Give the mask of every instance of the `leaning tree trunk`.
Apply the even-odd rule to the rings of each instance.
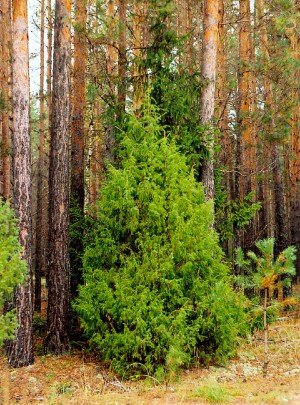
[[[75,4],[75,20],[77,25],[74,36],[74,49],[73,90],[73,104],[71,132],[72,137],[71,158],[71,225],[72,233],[70,241],[71,286],[71,296],[76,297],[78,285],[82,283],[82,267],[83,239],[83,228],[84,206],[85,194],[84,173],[85,125],[85,83],[86,73],[87,51],[86,40],[84,35],[86,26],[87,13],[86,0],[77,0]]]
[[[14,339],[9,346],[9,362],[11,366],[16,367],[26,366],[34,362],[33,347],[32,324],[33,303],[32,300],[32,275],[31,271],[32,257],[31,200],[31,155],[29,125],[30,100],[29,73],[28,32],[27,7],[27,0],[13,0],[12,4],[13,8],[13,83],[12,91],[13,105],[13,203],[19,222],[20,236],[20,242],[23,248],[23,257],[27,264],[29,272],[29,278],[26,284],[20,286],[16,289],[14,297],[18,323],[18,328]]]
[[[207,199],[213,199],[214,195],[214,136],[212,124],[214,114],[215,102],[216,75],[217,63],[218,33],[218,20],[219,16],[218,9],[218,0],[205,0],[204,3],[203,40],[203,52],[202,73],[202,77],[204,81],[204,86],[201,95],[201,124],[205,127],[207,134],[206,145],[208,150],[209,156],[203,163],[202,168],[202,179]]]
[[[68,347],[68,321],[70,286],[70,273],[68,233],[69,229],[69,126],[70,104],[70,79],[71,57],[71,36],[70,32],[71,0],[56,0],[55,7],[54,38],[53,71],[53,89],[52,94],[50,164],[49,183],[49,271],[47,327],[47,334],[45,340],[45,347],[47,351],[56,354],[62,354]]]

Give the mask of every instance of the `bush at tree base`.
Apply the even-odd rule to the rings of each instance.
[[[17,222],[11,209],[8,204],[4,203],[0,199],[0,345],[1,347],[5,339],[13,338],[15,330],[17,326],[16,317],[14,311],[4,311],[4,304],[12,299],[14,288],[16,287],[25,280],[26,270],[26,263],[21,258],[21,247],[19,243]]]
[[[98,351],[102,359],[110,361],[113,369],[122,376],[150,374],[159,379],[176,372],[180,367],[187,367],[198,362],[222,362],[234,353],[237,343],[237,336],[246,329],[243,299],[232,290],[227,268],[223,261],[223,254],[218,244],[218,237],[212,226],[213,220],[212,203],[205,201],[202,184],[196,182],[193,174],[189,169],[183,156],[179,154],[174,143],[168,140],[159,124],[159,118],[153,108],[147,104],[140,119],[132,117],[120,146],[120,168],[110,167],[97,208],[97,217],[93,229],[88,233],[84,259],[84,284],[80,289],[79,297],[75,303],[84,330],[93,348]]]

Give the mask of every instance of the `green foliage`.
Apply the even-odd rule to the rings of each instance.
[[[17,224],[12,211],[8,205],[0,201],[0,346],[2,345],[4,340],[8,338],[12,338],[15,329],[17,325],[15,315],[13,311],[9,311],[4,314],[3,311],[4,303],[12,298],[14,288],[25,280],[26,268],[26,264],[21,258],[21,249],[18,238],[18,231]]]
[[[180,152],[184,153],[188,163],[195,171],[195,175],[199,178],[201,161],[207,156],[208,151],[205,145],[205,129],[200,123],[200,98],[202,81],[200,72],[194,63],[192,70],[183,63],[187,42],[192,32],[184,36],[179,36],[172,23],[174,16],[174,1],[170,0],[157,1],[151,0],[151,11],[149,15],[149,22],[152,40],[147,49],[145,57],[139,62],[148,73],[151,79],[148,84],[150,88],[151,99],[158,109],[160,116],[160,124],[164,126],[166,135],[175,140]]]
[[[263,313],[263,309],[257,297],[256,297],[250,301],[251,306],[250,304],[249,314],[248,312],[250,327],[251,331],[258,330],[262,331],[264,328]],[[280,307],[278,303],[279,302],[273,301],[275,302],[271,302],[267,309],[267,324],[269,324],[273,323],[278,319],[280,312]]]
[[[256,246],[258,253],[251,251],[248,252],[246,258],[241,248],[237,249],[236,263],[242,271],[242,280],[240,280],[240,284],[245,283],[249,287],[260,289],[268,288],[272,292],[280,280],[285,287],[290,286],[291,280],[291,276],[295,275],[295,268],[294,263],[296,259],[296,249],[294,246],[290,246],[280,253],[276,259],[274,259],[274,250],[275,238],[271,238],[267,239],[256,241]],[[284,278],[279,278],[284,275]]]
[[[223,242],[234,236],[234,233],[238,230],[245,229],[249,224],[261,207],[261,202],[253,202],[253,193],[247,194],[243,200],[228,200],[228,193],[222,184],[222,178],[219,170],[216,169],[215,195],[216,227],[219,233],[221,242]]]
[[[131,117],[120,147],[121,164],[119,168],[110,167],[107,179],[103,186],[94,228],[88,233],[84,259],[84,274],[85,284],[80,288],[79,297],[75,304],[83,327],[92,345],[105,360],[109,360],[114,370],[126,377],[147,374],[162,379],[166,374],[173,375],[180,368],[198,361],[207,362],[211,360],[221,362],[234,353],[238,335],[246,326],[242,298],[232,291],[227,267],[223,263],[223,254],[218,245],[218,237],[212,226],[213,214],[211,203],[205,201],[202,185],[197,183],[184,158],[179,154],[175,144],[164,136],[164,130],[159,123],[160,119],[154,108],[147,104],[140,118]]]
[[[33,329],[36,336],[42,337],[46,329],[46,319],[40,314],[35,314],[33,317]]]
[[[244,290],[250,290],[260,292],[267,289],[269,297],[271,297],[275,289],[283,286],[288,287],[291,283],[291,278],[295,273],[296,247],[290,246],[281,252],[275,260],[274,257],[274,250],[275,238],[260,240],[256,242],[257,253],[250,251],[245,255],[241,248],[238,248],[236,252],[236,263],[239,269],[240,273],[236,278],[237,284]],[[257,329],[263,329],[263,309],[260,297],[253,298],[249,306],[249,320],[252,330]],[[279,304],[275,301],[267,302],[267,323],[273,322],[277,319],[279,312]]]

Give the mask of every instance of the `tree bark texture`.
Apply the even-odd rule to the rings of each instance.
[[[85,87],[87,56],[87,49],[85,35],[87,15],[87,6],[85,0],[77,0],[75,4],[75,15],[76,29],[74,35],[74,57],[73,80],[73,106],[71,128],[72,145],[71,150],[71,214],[72,234],[70,240],[71,289],[71,296],[76,297],[78,285],[82,283],[82,265],[83,243],[83,224],[85,193],[84,172],[85,166],[84,156],[85,146],[85,110],[86,106],[85,97]]]
[[[295,87],[293,91],[294,108],[291,125],[292,127],[291,141],[292,151],[292,155],[290,167],[291,169],[290,175],[291,183],[291,190],[290,194],[291,198],[291,233],[292,243],[296,246],[297,250],[296,268],[298,281],[300,280],[300,100],[300,90],[299,86],[300,80],[300,69],[297,65],[295,69]],[[294,32],[291,37],[291,44],[293,56],[296,61],[300,61],[300,35],[295,26]],[[295,0],[295,12],[300,13],[300,0]]]
[[[127,0],[119,0],[118,10],[119,18],[119,46],[118,69],[118,78],[119,82],[118,91],[119,111],[118,116],[119,120],[125,111],[126,95],[126,65],[127,61],[126,54],[126,22]]]
[[[283,169],[283,164],[282,147],[274,138],[270,145],[272,166],[272,173],[274,189],[275,235],[275,257],[286,248],[288,244],[288,234],[287,227],[284,188]],[[265,4],[264,0],[257,0],[257,12],[260,24],[260,46],[264,62],[267,64],[270,58],[269,51],[268,36],[266,23],[263,19],[265,12]],[[268,127],[266,128],[268,133],[273,137],[276,131],[274,119],[276,112],[276,107],[274,102],[273,87],[269,77],[265,74],[264,83],[265,101],[268,112],[271,118]]]
[[[204,0],[204,7],[203,34],[203,50],[202,73],[202,77],[204,81],[204,85],[202,89],[201,98],[201,122],[203,126],[205,126],[207,133],[207,139],[206,139],[209,156],[203,163],[202,170],[202,179],[207,199],[213,199],[214,195],[214,131],[212,126],[214,114],[215,102],[216,77],[217,63],[218,35],[218,20],[219,16],[218,9],[218,1],[212,0]]]
[[[55,7],[54,36],[53,71],[52,109],[51,114],[50,166],[49,181],[49,259],[47,333],[45,340],[46,351],[61,355],[68,347],[68,322],[70,290],[69,236],[69,131],[70,109],[70,79],[71,57],[71,37],[70,30],[71,4],[70,0],[56,0]]]
[[[143,99],[144,87],[145,71],[144,73],[141,68],[142,46],[143,48],[142,30],[143,24],[145,24],[143,13],[143,8],[144,4],[140,1],[139,3],[135,2],[133,8],[133,50],[134,58],[132,70],[133,88],[133,111],[138,115],[142,105]]]
[[[40,78],[39,101],[40,105],[39,114],[39,149],[37,175],[37,202],[36,225],[35,258],[35,292],[34,307],[35,311],[40,312],[41,310],[41,278],[42,274],[45,274],[46,262],[45,258],[46,256],[46,246],[45,242],[47,236],[45,230],[46,225],[44,216],[45,214],[44,210],[45,206],[44,199],[47,198],[45,194],[45,147],[45,97],[44,90],[45,68],[45,0],[41,0],[40,34]]]
[[[252,53],[251,26],[250,0],[240,0],[239,5],[239,16],[240,20],[239,39],[239,63],[240,63],[238,84],[239,88],[239,97],[238,118],[239,134],[238,167],[239,173],[237,185],[238,187],[238,195],[241,200],[251,191],[254,191],[254,180],[253,180],[255,161],[255,134],[253,133],[251,119],[251,107],[252,103],[251,96],[252,98],[251,89],[253,89],[253,77],[250,66]]]
[[[27,0],[13,0],[12,4],[13,16],[13,59],[12,63],[13,71],[13,85],[12,90],[13,106],[13,202],[16,214],[19,221],[19,236],[21,245],[23,248],[23,257],[27,264],[29,275],[27,283],[16,288],[14,298],[18,323],[18,327],[15,335],[15,339],[11,342],[9,349],[9,364],[14,367],[28,366],[34,362],[33,347],[32,322],[33,308],[32,279],[32,255],[31,202],[31,156],[29,123],[30,103],[28,34]]]

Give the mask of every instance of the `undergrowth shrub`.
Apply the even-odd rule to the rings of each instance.
[[[111,362],[112,368],[122,376],[152,375],[159,379],[173,374],[180,368],[199,362],[222,362],[235,351],[238,333],[245,329],[243,299],[231,289],[227,266],[222,262],[223,255],[218,243],[218,237],[212,226],[213,220],[212,203],[205,201],[202,184],[196,182],[186,163],[185,158],[178,153],[176,145],[165,137],[156,112],[147,104],[140,119],[132,117],[120,146],[120,168],[110,167],[107,179],[103,186],[93,229],[88,233],[84,258],[84,285],[80,287],[79,297],[75,303],[84,330],[93,348],[98,351],[102,358]]]
[[[17,224],[12,211],[9,206],[0,200],[0,346],[2,346],[4,340],[13,337],[14,332],[17,325],[14,311],[8,311],[4,313],[4,306],[5,302],[11,300],[13,293],[15,287],[24,281],[26,272],[26,264],[21,258],[21,247],[19,243]]]

